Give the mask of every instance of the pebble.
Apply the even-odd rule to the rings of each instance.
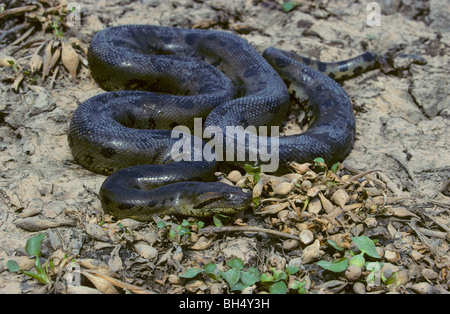
[[[283,249],[287,251],[291,250],[300,246],[300,242],[296,240],[292,239],[288,239],[283,242]]]
[[[358,294],[365,294],[366,292],[365,285],[363,283],[359,282],[355,282],[353,286],[353,291]]]
[[[314,239],[314,237],[313,233],[309,230],[303,230],[302,232],[301,230],[299,237],[302,244],[308,245],[312,243]]]
[[[320,242],[317,238],[312,245],[310,245],[305,248],[302,253],[302,260],[304,264],[307,264],[317,260],[321,258],[325,253],[324,251],[320,250]]]
[[[345,272],[345,277],[350,281],[354,281],[358,280],[361,275],[362,271],[361,272],[361,267],[354,265],[349,265]]]

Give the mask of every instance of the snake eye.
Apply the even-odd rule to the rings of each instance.
[[[230,193],[226,192],[224,194],[223,192],[223,197],[228,200],[229,199],[233,198],[232,197],[232,195]]]

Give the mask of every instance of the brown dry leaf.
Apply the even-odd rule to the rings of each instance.
[[[321,192],[318,194],[324,210],[325,210],[326,213],[330,213],[334,210],[334,206]]]
[[[31,72],[32,73],[36,73],[34,72],[39,71],[43,64],[43,59],[40,55],[36,54],[35,54],[31,56],[29,63],[30,68]]]
[[[420,219],[418,216],[404,208],[405,207],[395,207],[391,208],[392,211],[394,216],[401,218],[412,217],[416,217],[414,218]]]
[[[91,259],[77,259],[77,262],[81,267],[104,274],[110,277],[119,278],[119,277],[116,272],[115,272],[105,263],[99,260]]]
[[[344,208],[344,207],[349,200],[349,196],[346,191],[342,189],[338,189],[333,193],[332,198],[336,204],[342,208]]]
[[[288,165],[290,166],[297,172],[301,174],[305,174],[309,169],[309,168],[311,165],[311,163],[305,163],[301,164],[294,162],[292,162]]]
[[[261,209],[262,210],[254,213],[256,214],[261,214],[259,215],[266,214],[275,214],[289,206],[289,202],[282,202],[284,203],[279,203],[267,206]]]
[[[209,247],[213,242],[213,240],[205,237],[200,237],[196,243],[190,247],[191,249],[198,250],[203,250]]]
[[[77,53],[70,43],[66,42],[62,42],[62,52],[61,59],[64,66],[70,73],[74,80],[75,78],[76,80],[77,67],[78,69],[79,62],[79,58]]]
[[[81,274],[87,278],[95,287],[98,290],[105,294],[118,294],[118,292],[114,286],[108,281],[102,278],[87,271],[81,271]]]
[[[57,48],[59,49],[56,49],[51,58],[49,64],[48,71],[49,71],[55,66],[58,61],[61,54],[61,48]]]
[[[53,40],[51,40],[47,45],[44,51],[43,64],[43,80],[45,80],[45,78],[48,74],[50,69],[49,67],[52,56],[52,52]]]
[[[18,90],[20,84],[24,78],[23,74],[21,72],[15,79],[12,85],[12,89],[16,91]]]

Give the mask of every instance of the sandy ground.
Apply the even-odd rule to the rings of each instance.
[[[81,57],[93,35],[106,27],[134,23],[187,27],[201,26],[237,32],[261,52],[270,45],[324,61],[337,61],[357,55],[366,50],[381,53],[416,53],[428,61],[424,66],[414,64],[391,74],[375,70],[344,82],[343,86],[353,101],[357,124],[356,145],[343,164],[361,171],[380,170],[389,184],[391,196],[410,200],[410,204],[423,204],[423,210],[440,217],[448,231],[450,162],[449,145],[449,79],[450,6],[443,1],[378,1],[381,5],[380,26],[369,26],[366,5],[369,1],[303,1],[301,6],[287,13],[281,10],[281,1],[209,1],[197,0],[161,1],[157,0],[137,1],[80,1],[80,25],[64,32],[64,39],[78,40],[78,51]],[[302,247],[288,253],[282,251],[281,240],[233,234],[216,236],[214,244],[202,250],[193,250],[173,242],[153,239],[161,236],[159,229],[128,221],[127,229],[135,232],[127,233],[103,214],[97,193],[105,177],[88,172],[73,162],[67,141],[67,133],[71,115],[80,103],[102,91],[90,77],[88,66],[80,64],[75,81],[61,65],[57,74],[52,69],[47,79],[34,85],[22,82],[16,91],[12,86],[15,73],[11,67],[1,67],[0,132],[0,293],[27,293],[67,291],[55,285],[48,289],[25,275],[8,272],[5,262],[14,257],[32,268],[24,250],[26,239],[42,231],[47,235],[43,242],[43,258],[58,256],[60,264],[68,256],[74,259],[95,259],[108,265],[122,281],[156,292],[169,293],[202,292],[209,293],[210,286],[189,290],[175,277],[189,268],[213,260],[217,262],[239,257],[250,264],[263,262],[262,255],[271,253],[274,259],[284,259],[284,265],[302,254]],[[11,45],[24,31],[4,37],[0,44],[3,53],[14,57],[20,65],[27,65],[34,51],[43,56],[43,50],[31,45],[16,50],[23,42]],[[441,287],[439,293],[448,289],[448,249],[448,240],[442,238],[439,244],[441,257],[447,258],[447,265],[433,269],[439,274],[438,279],[427,279],[430,284]],[[3,32],[25,21],[21,14],[0,19]],[[50,30],[44,31],[36,27],[26,42],[34,38],[48,40],[56,38]],[[138,255],[137,242],[157,249],[151,257]],[[26,0],[13,5],[5,1],[4,8],[27,5]],[[410,278],[420,282],[420,276]],[[96,228],[105,220],[100,231]],[[405,288],[399,292],[412,292]],[[352,292],[350,288],[341,292]]]

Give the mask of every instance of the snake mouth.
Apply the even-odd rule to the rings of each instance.
[[[241,188],[217,182],[212,182],[203,187],[202,186],[202,191],[197,191],[195,197],[192,201],[192,209],[205,215],[211,215],[220,213],[223,214],[233,214],[248,208],[252,200],[252,194],[248,192],[244,192]]]

